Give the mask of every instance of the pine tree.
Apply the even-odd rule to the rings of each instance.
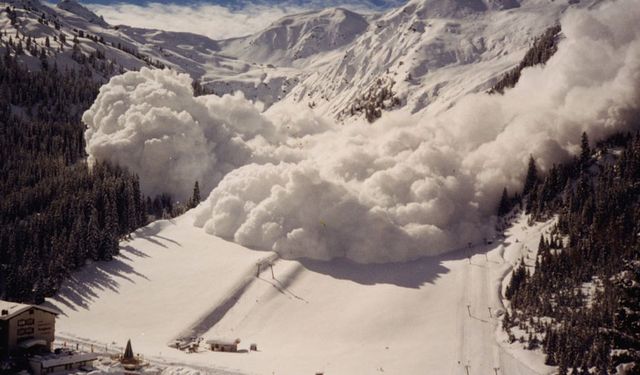
[[[510,315],[508,311],[505,311],[502,322],[502,326],[504,331],[508,334],[510,333],[511,325],[511,319]]]
[[[15,57],[16,47],[13,39],[5,44],[6,48],[0,63],[0,160],[4,160],[0,172],[0,270],[0,297],[8,300],[30,302],[52,294],[61,281],[74,269],[83,266],[88,258],[107,259],[118,251],[118,240],[122,234],[143,224],[144,212],[139,216],[135,208],[143,202],[130,204],[131,191],[139,197],[138,179],[124,169],[99,163],[91,173],[85,163],[77,163],[85,157],[84,128],[80,118],[84,110],[90,106],[99,91],[92,77],[72,70],[60,71],[54,62],[48,71],[30,71]],[[31,38],[29,54],[46,58],[46,52]],[[27,116],[15,116],[11,110],[16,107],[23,108]],[[133,208],[134,220],[129,220],[125,208],[127,204]],[[118,191],[115,186],[134,186],[128,191]],[[28,37],[18,34],[18,41],[24,42]]]
[[[526,195],[531,192],[536,185],[538,181],[538,177],[536,164],[533,156],[530,156],[529,162],[523,190],[523,195]]]
[[[582,167],[586,166],[591,157],[591,149],[590,149],[588,137],[586,132],[582,132],[581,143],[581,147],[580,162]]]
[[[87,255],[86,240],[85,236],[86,232],[86,228],[84,224],[84,219],[83,215],[81,216],[77,216],[74,222],[73,229],[71,233],[69,238],[71,249],[72,249],[73,263],[74,268],[78,268],[84,265]]]
[[[507,189],[506,186],[503,190],[499,204],[498,209],[498,216],[503,216],[508,213],[511,207],[510,206],[510,202]]]
[[[199,184],[197,180],[194,185],[192,196],[189,201],[188,206],[189,208],[193,208],[197,206],[200,202],[200,193]]]
[[[105,260],[109,260],[118,253],[119,249],[118,242],[118,218],[115,201],[112,194],[108,194],[105,209],[105,224],[101,240],[100,259]]]
[[[139,215],[137,211],[137,206],[135,196],[135,192],[134,187],[132,183],[127,183],[125,188],[127,215],[127,227],[120,233],[130,233],[134,231],[138,226],[138,219]]]
[[[94,205],[94,207],[92,207],[85,238],[86,238],[86,244],[87,254],[91,259],[95,260],[99,260],[100,256],[101,234],[99,226],[99,215],[97,210]]]
[[[136,219],[136,227],[142,226],[146,224],[146,218],[147,212],[146,207],[145,200],[141,193],[140,187],[140,183],[138,175],[135,175],[134,178],[133,185],[134,203],[136,207],[137,218]]]

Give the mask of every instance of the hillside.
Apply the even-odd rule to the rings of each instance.
[[[541,179],[530,178],[533,183],[523,197],[527,209],[532,215],[532,219],[543,220],[556,215],[557,222],[549,233],[540,236],[535,256],[516,270],[505,291],[505,295],[510,301],[511,316],[504,321],[503,328],[514,342],[517,336],[530,350],[541,349],[545,354],[545,363],[558,367],[559,374],[578,373],[638,373],[640,338],[637,328],[640,318],[638,309],[640,269],[638,246],[639,221],[638,198],[640,151],[640,139],[638,135],[620,134],[600,143],[592,149],[585,132],[580,158],[556,167]]]
[[[207,62],[215,62],[214,52],[218,50],[217,42],[196,34],[163,32],[156,30],[145,30],[109,25],[101,18],[74,0],[63,0],[54,7],[35,0],[13,0],[0,3],[3,10],[0,15],[0,26],[6,35],[25,44],[27,39],[37,46],[38,52],[35,56],[27,49],[21,58],[33,69],[40,69],[40,61],[45,57],[50,65],[57,64],[60,68],[85,69],[92,72],[96,80],[103,82],[112,76],[130,70],[138,70],[144,66],[160,68],[167,67],[187,72],[198,78],[204,73],[203,65]]]

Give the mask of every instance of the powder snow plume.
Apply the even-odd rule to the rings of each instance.
[[[139,72],[129,72],[111,79],[109,83],[103,86],[94,104],[83,114],[83,121],[88,127],[85,136],[90,163],[96,160],[108,160],[128,167],[140,176],[143,192],[150,195],[169,193],[180,200],[188,197],[195,181],[199,182],[208,193],[227,172],[247,163],[253,153],[245,141],[253,139],[258,128],[262,135],[269,137],[273,126],[260,113],[258,109],[241,95],[194,97],[189,76],[165,70],[152,70],[144,68]]]
[[[402,111],[389,112],[372,125],[363,122],[341,127],[300,108],[272,108],[264,114],[240,96],[193,98],[188,77],[171,72],[146,70],[117,77],[103,88],[95,104],[85,113],[87,149],[92,159],[105,159],[125,165],[140,174],[146,194],[168,191],[184,198],[196,178],[210,197],[198,207],[196,225],[211,233],[250,247],[273,250],[289,258],[306,257],[324,260],[342,256],[363,263],[403,261],[446,252],[491,235],[497,202],[503,186],[513,192],[520,189],[529,156],[533,154],[542,170],[577,153],[581,133],[586,130],[593,140],[637,125],[640,103],[640,8],[635,0],[622,0],[603,4],[598,9],[569,11],[561,21],[564,37],[556,54],[543,66],[525,69],[517,86],[502,95],[475,94],[464,98],[448,111],[436,116],[407,114]]]

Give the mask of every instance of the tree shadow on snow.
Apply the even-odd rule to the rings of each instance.
[[[147,258],[150,256],[149,255],[135,248],[130,245],[123,245],[125,246],[120,246],[120,252],[119,257],[125,258],[125,259],[129,260],[130,258],[126,256],[126,252],[134,256],[141,258]]]
[[[140,279],[149,280],[146,276],[138,272],[130,265],[123,260],[131,260],[126,255],[116,256],[112,261],[103,261],[93,262],[74,274],[64,282],[60,290],[51,300],[61,303],[71,310],[76,311],[80,308],[85,309],[89,309],[91,303],[95,300],[99,298],[99,291],[110,290],[117,293],[121,282],[137,283]],[[133,252],[131,246],[126,246],[120,250],[124,250],[135,256],[142,257],[148,257],[149,256],[138,251]]]
[[[159,240],[165,241],[178,246],[182,246],[179,242],[167,237],[159,235],[162,230],[168,226],[174,226],[177,224],[173,218],[169,220],[160,220],[152,223],[144,227],[140,228],[134,232],[136,238],[140,238],[148,241],[165,248],[168,247]]]
[[[83,267],[66,280],[57,294],[49,300],[55,301],[73,311],[80,309],[89,309],[91,303],[99,298],[102,291],[109,290],[118,294],[121,283],[126,282],[134,284],[142,280],[149,280],[147,276],[136,271],[131,264],[135,264],[137,258],[149,258],[150,255],[129,243],[123,242],[119,249],[119,254],[110,261],[102,261],[94,262]],[[180,243],[172,239],[157,234],[166,227],[177,224],[172,220],[160,220],[137,230],[133,234],[134,238],[148,241],[162,248],[168,248],[164,241],[181,247]]]

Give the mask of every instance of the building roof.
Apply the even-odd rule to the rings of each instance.
[[[34,356],[29,359],[30,363],[31,362],[41,363],[42,368],[47,368],[82,362],[87,362],[96,360],[99,356],[95,353],[76,353],[64,352],[59,354],[51,354],[40,356]]]
[[[59,315],[59,312],[51,308],[45,306],[37,305],[31,305],[12,302],[0,300],[0,312],[7,310],[7,314],[0,314],[0,320],[8,320],[21,313],[28,310],[32,307],[55,315]]]
[[[217,344],[218,345],[237,345],[240,341],[240,339],[216,338],[218,339],[211,339],[206,341],[206,344],[211,345]]]
[[[135,359],[131,344],[130,338],[127,342],[123,357],[123,360],[131,360]]]

